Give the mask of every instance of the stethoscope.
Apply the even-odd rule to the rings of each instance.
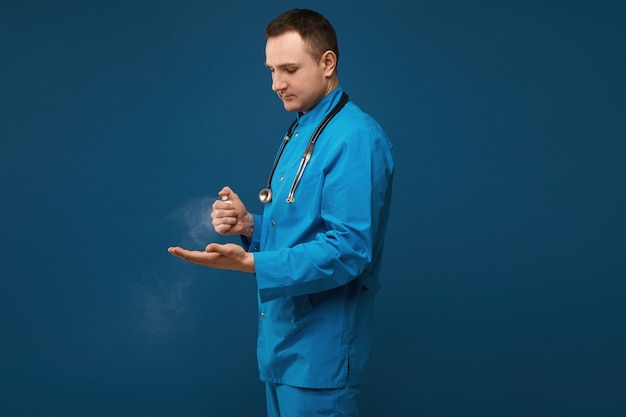
[[[304,173],[304,171],[310,159],[316,142],[322,132],[331,120],[344,106],[348,101],[348,97],[346,93],[342,93],[340,100],[320,123],[310,138],[301,160],[293,182],[286,200],[290,204],[296,201],[294,195]],[[269,175],[266,188],[262,189],[259,194],[259,199],[261,203],[266,204],[272,201],[271,182],[278,163],[280,159],[285,147],[293,134],[296,127],[298,118],[296,118],[290,125],[279,150]]]

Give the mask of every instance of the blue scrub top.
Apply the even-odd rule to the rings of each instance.
[[[318,125],[340,99],[343,90],[338,86],[309,112],[298,116],[297,126],[278,163],[271,184],[274,199],[265,205],[263,215],[254,214],[254,230],[252,238],[243,240],[254,257],[259,298],[258,360],[261,380],[269,382],[308,388],[335,388],[361,383],[369,363],[373,296],[378,288],[378,275],[390,202],[394,165],[391,143],[377,122],[350,102],[332,119],[319,138],[291,204],[285,202],[309,139]]]

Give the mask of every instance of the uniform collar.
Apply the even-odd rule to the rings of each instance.
[[[310,111],[304,114],[298,113],[297,117],[298,121],[298,126],[304,127],[310,124],[319,124],[327,114],[331,111],[334,106],[340,99],[343,92],[342,88],[338,86],[327,95],[320,100]]]

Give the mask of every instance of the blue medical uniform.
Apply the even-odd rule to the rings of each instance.
[[[378,278],[391,194],[394,165],[392,145],[378,123],[350,102],[332,119],[319,138],[291,204],[285,201],[309,139],[318,125],[340,99],[343,90],[338,86],[310,111],[298,117],[297,126],[278,163],[271,184],[274,199],[264,207],[263,215],[254,214],[254,231],[251,239],[244,238],[244,245],[254,254],[259,306],[258,341],[258,361],[261,381],[305,388],[337,388],[360,384],[366,373],[370,355],[373,297],[379,287]]]

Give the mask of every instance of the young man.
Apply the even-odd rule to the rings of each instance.
[[[259,294],[258,362],[261,379],[266,383],[268,416],[358,416],[357,398],[369,363],[373,298],[379,287],[378,280],[391,193],[394,164],[391,144],[379,125],[349,100],[339,85],[337,66],[339,53],[334,28],[321,14],[309,10],[291,10],[277,17],[266,28],[266,64],[272,75],[272,87],[288,112],[296,112],[296,117],[278,153],[267,188],[259,196],[266,204],[262,215],[249,213],[238,195],[226,186],[218,194],[223,197],[213,205],[212,220],[216,232],[225,235],[241,235],[244,247],[234,244],[209,244],[203,252],[170,247],[170,253],[191,262],[214,268],[254,272]]]

